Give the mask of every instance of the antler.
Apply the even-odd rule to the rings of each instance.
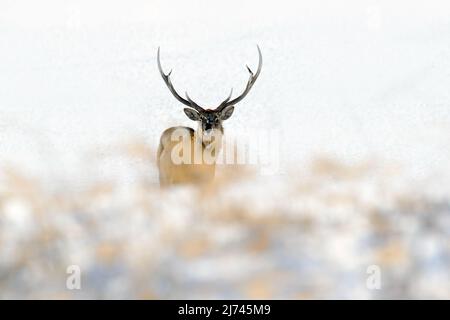
[[[195,109],[198,111],[203,111],[205,110],[193,101],[190,98],[187,93],[188,92],[185,93],[187,100],[181,97],[176,91],[173,86],[171,82],[170,77],[172,70],[167,74],[163,72],[160,60],[160,48],[158,47],[157,55],[157,59],[158,67],[160,73],[169,90],[177,100],[185,105]]]
[[[255,74],[252,71],[248,66],[246,66],[248,71],[249,71],[250,75],[248,82],[245,89],[242,94],[235,98],[236,99],[231,100],[230,101],[233,89],[230,94],[223,102],[222,102],[216,110],[220,111],[224,109],[224,108],[228,106],[233,105],[241,101],[249,92],[256,81],[261,71],[262,65],[262,56],[261,51],[258,45],[257,46],[257,47],[259,58],[258,68]]]

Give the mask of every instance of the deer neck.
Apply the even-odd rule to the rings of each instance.
[[[213,129],[212,135],[208,138],[204,136],[203,131],[200,124],[196,132],[196,143],[201,144],[201,148],[204,155],[206,154],[216,160],[222,148],[223,130],[217,129]]]

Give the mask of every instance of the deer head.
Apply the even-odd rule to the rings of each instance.
[[[244,91],[237,97],[232,99],[233,88],[228,97],[220,103],[218,107],[214,109],[204,109],[192,100],[186,92],[184,98],[177,93],[171,82],[170,77],[172,70],[167,74],[164,73],[161,66],[160,57],[160,50],[158,47],[157,57],[158,67],[161,75],[169,90],[176,99],[187,107],[184,111],[188,118],[199,123],[198,132],[203,141],[207,142],[211,141],[211,136],[223,135],[223,129],[222,122],[230,118],[233,113],[235,104],[241,101],[249,92],[259,76],[262,66],[262,55],[259,46],[257,46],[259,61],[258,67],[256,73],[253,73],[251,69],[247,66],[246,66],[250,76]]]

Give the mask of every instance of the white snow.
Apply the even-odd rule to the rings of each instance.
[[[76,258],[88,274],[91,284],[81,297],[147,297],[150,291],[158,297],[255,297],[254,293],[270,292],[269,297],[449,297],[448,284],[448,231],[427,230],[427,214],[448,227],[450,167],[450,4],[443,0],[421,0],[275,1],[147,1],[141,0],[111,1],[3,0],[0,7],[0,297],[71,297],[51,274],[52,267],[62,270]],[[196,190],[182,188],[160,193],[154,159],[160,132],[173,125],[195,125],[182,113],[182,107],[169,93],[156,68],[156,51],[159,46],[164,70],[173,69],[172,82],[180,92],[186,91],[200,104],[212,108],[225,98],[232,86],[236,94],[245,87],[248,76],[245,65],[256,68],[258,43],[265,59],[260,79],[224,126],[229,138],[263,130],[277,133],[279,167],[268,174],[227,185],[204,205]],[[373,251],[364,255],[361,247],[368,246],[386,260],[387,286],[384,296],[361,287]],[[227,233],[252,244],[252,237],[269,237],[267,251],[252,253],[234,243]],[[177,251],[186,239],[208,254],[188,259]],[[214,248],[214,231],[223,232],[215,253],[194,242],[205,237]],[[284,219],[278,231],[276,224],[266,230],[257,221]],[[310,169],[321,158],[333,159],[321,169]],[[28,265],[22,257],[31,253],[39,257]],[[422,238],[428,240],[419,253],[414,250]],[[222,221],[217,212],[227,211],[231,217]],[[248,287],[240,288],[237,279],[248,279]],[[212,281],[216,272],[221,272],[220,283]],[[417,283],[408,283],[408,276],[417,276]],[[391,260],[407,262],[392,267]],[[312,223],[313,231],[300,234]],[[296,242],[312,247],[297,249]],[[257,270],[269,276],[258,279]],[[381,226],[371,229],[374,218]],[[6,230],[12,225],[20,234]],[[126,243],[129,250],[116,249]],[[106,270],[102,258],[110,262]],[[401,293],[394,287],[403,284]],[[30,229],[34,234],[20,235]],[[397,276],[400,269],[406,276]]]

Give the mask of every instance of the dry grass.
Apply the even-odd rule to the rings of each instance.
[[[18,170],[4,169],[0,197],[0,298],[9,298],[185,298],[379,298],[383,297],[422,298],[428,297],[449,298],[448,271],[449,206],[419,193],[420,189],[396,168],[377,163],[363,163],[351,166],[323,157],[313,162],[307,172],[275,177],[262,177],[257,175],[255,168],[242,166],[224,166],[219,168],[216,181],[213,186],[198,188],[192,186],[162,189],[147,179],[139,179],[125,188],[115,181],[94,181],[76,193],[71,190],[45,191],[39,180],[22,176]],[[366,267],[373,264],[379,265],[383,271],[384,290],[373,292],[365,287]],[[65,288],[66,267],[73,264],[80,265],[82,272],[82,291],[70,291]],[[151,162],[150,151],[143,143],[132,143],[117,149],[127,157]],[[426,283],[431,276],[442,280]]]

